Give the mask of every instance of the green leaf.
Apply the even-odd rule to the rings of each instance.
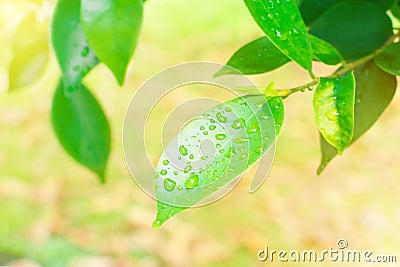
[[[321,39],[312,35],[310,35],[310,37],[312,48],[313,55],[314,59],[315,59],[324,63],[328,65],[336,65],[342,62],[343,59],[339,52],[332,45]]]
[[[65,150],[77,161],[97,174],[103,183],[105,180],[104,173],[110,150],[110,128],[106,117],[100,105],[91,93],[82,85],[76,90],[65,95],[62,82],[60,82],[55,92],[52,108],[52,124],[59,141]]]
[[[220,71],[215,74],[215,76],[220,76],[228,74],[238,74],[242,73],[248,75],[265,73],[276,69],[291,61],[288,57],[281,52],[267,37],[261,37],[247,44],[234,53],[234,54]],[[334,65],[339,64],[342,60],[342,58],[337,50],[333,46],[319,38],[310,35],[310,39],[313,51],[313,57],[317,60],[329,65]]]
[[[399,76],[400,74],[400,43],[394,43],[385,48],[375,59],[376,64],[383,70],[391,74]]]
[[[361,67],[355,70],[356,88],[356,95],[354,121],[354,134],[351,143],[353,143],[369,130],[378,119],[390,103],[395,93],[397,85],[396,77],[385,72],[378,68],[374,62],[370,61]],[[318,169],[318,175],[322,172],[328,164],[337,154],[337,150],[328,143],[321,136],[321,144],[322,158],[321,163]]]
[[[229,60],[226,65],[230,67],[224,67],[214,76],[219,76],[229,74],[238,74],[238,72],[235,72],[232,68],[236,69],[246,75],[257,74],[268,72],[278,68],[290,61],[290,59],[285,55],[266,37],[262,37],[247,44],[234,53],[234,54]]]
[[[327,10],[334,4],[338,2],[340,0],[322,0],[324,1],[318,0],[303,0],[299,7],[302,17],[303,17],[306,24],[309,25],[314,22],[317,18]]]
[[[354,127],[354,113],[355,91],[355,82],[353,73],[350,73],[345,76],[338,78],[321,78],[320,82],[316,89],[313,100],[314,114],[316,124],[320,132],[326,140],[338,150],[340,155],[350,143],[352,139]]]
[[[182,130],[177,138],[169,144],[158,163],[154,180],[157,199],[157,217],[153,226],[157,228],[168,219],[196,204],[200,201],[211,195],[230,182],[257,161],[275,142],[275,137],[279,134],[284,115],[282,98],[277,97],[266,100],[261,94],[257,96],[246,96],[234,99],[215,107],[190,121]]]
[[[390,19],[382,8],[377,8],[376,4],[364,1],[343,1],[333,6],[320,16],[310,27],[310,33],[328,42],[334,46],[346,60],[351,59],[359,58],[371,53],[383,45],[388,38],[392,35],[392,25]]]
[[[311,24],[320,16],[331,7],[342,0],[305,0],[300,3],[300,11],[307,25]],[[385,10],[389,9],[393,2],[393,0],[363,0],[366,1],[371,2],[381,7]]]
[[[391,13],[398,19],[400,19],[400,2],[399,0],[395,0],[393,3],[393,5],[391,7]]]
[[[63,79],[66,90],[71,91],[79,88],[82,79],[92,68],[98,64],[98,60],[87,42],[83,33],[80,21],[80,0],[59,0],[54,15],[52,25],[52,43],[63,75]]]
[[[312,58],[310,40],[309,42],[307,29],[301,16],[296,4],[293,0],[244,0],[251,14],[256,22],[266,35],[284,54],[304,68],[310,71],[312,66]]]
[[[82,9],[81,11],[82,25],[86,38],[100,60],[107,65],[114,74],[119,84],[122,85],[124,81],[127,68],[136,47],[139,34],[142,22],[143,12],[143,0],[82,0]]]

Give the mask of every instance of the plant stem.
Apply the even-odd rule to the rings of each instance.
[[[341,65],[344,66],[326,78],[338,78],[349,72],[353,70],[357,67],[373,59],[382,52],[385,48],[393,43],[400,35],[400,31],[398,31],[398,32],[390,37],[381,47],[377,49],[372,53],[353,62]]]
[[[312,88],[314,86],[318,85],[320,78],[318,77],[314,77],[312,81],[303,85],[296,87],[288,89],[277,89],[276,91],[278,96],[284,97],[285,98],[294,93],[308,89]]]

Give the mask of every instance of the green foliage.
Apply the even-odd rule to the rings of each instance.
[[[356,97],[354,115],[354,134],[351,143],[352,143],[359,139],[362,135],[368,131],[379,118],[388,105],[390,104],[396,90],[397,84],[396,77],[379,69],[373,61],[371,61],[357,68],[354,73],[356,81]],[[321,145],[322,157],[320,166],[318,170],[319,175],[331,160],[337,155],[337,150],[328,143],[321,136]]]
[[[397,41],[400,34],[399,29],[393,28],[393,20],[400,18],[400,0],[244,0],[245,5],[265,36],[248,43],[236,51],[216,76],[239,74],[228,67],[234,68],[247,75],[267,73],[290,62],[296,63],[308,72],[312,81],[293,88],[276,89],[269,85],[262,95],[257,88],[245,88],[244,92],[257,94],[229,101],[208,111],[208,124],[194,120],[184,128],[180,148],[178,161],[185,159],[189,164],[182,170],[171,165],[164,154],[160,159],[154,181],[157,195],[158,213],[155,226],[159,226],[172,216],[198,203],[231,181],[259,159],[275,140],[283,120],[283,107],[282,100],[297,92],[315,89],[313,103],[315,121],[321,137],[322,158],[318,173],[322,172],[329,162],[365,133],[379,118],[391,101],[396,89],[396,76],[400,75],[400,45]],[[73,158],[94,172],[104,181],[104,173],[110,150],[110,131],[108,122],[99,104],[82,83],[85,76],[99,63],[104,63],[113,73],[118,83],[123,84],[128,66],[136,47],[143,16],[143,0],[58,0],[51,29],[52,44],[62,73],[62,78],[55,92],[52,113],[53,126],[60,143]],[[39,71],[25,76],[20,74],[28,69],[23,61],[35,61],[46,46],[41,40],[37,46],[22,47],[11,68],[15,76],[10,76],[11,84],[16,87],[25,86]],[[192,170],[193,160],[198,157],[197,142],[205,140],[212,136],[218,144],[217,156],[199,170]],[[329,76],[318,77],[312,72],[313,60],[328,65],[337,65],[337,70]],[[229,127],[238,126],[233,132],[225,133],[220,126],[211,127],[211,119]],[[388,9],[394,14],[389,18]],[[267,106],[273,107],[270,112]],[[237,114],[235,118],[229,114]]]
[[[387,47],[377,56],[375,60],[377,65],[383,70],[391,74],[396,75],[400,75],[400,43],[396,43]]]
[[[353,72],[346,75],[346,76],[338,78],[321,78],[320,82],[315,91],[313,102],[315,122],[320,132],[325,139],[338,150],[339,154],[342,154],[344,150],[350,143],[353,135],[354,117],[355,85]]]
[[[65,150],[76,160],[97,174],[102,182],[106,182],[104,174],[106,165],[110,151],[110,128],[104,113],[96,100],[90,92],[82,85],[75,91],[66,93],[61,81],[56,90],[53,101],[52,110],[52,124],[59,141]]]
[[[389,18],[383,9],[374,4],[367,1],[342,1],[330,8],[311,24],[310,29],[310,33],[328,42],[338,49],[342,56],[347,60],[361,57],[371,53],[384,44],[387,39],[392,35],[392,26]]]
[[[261,0],[244,0],[251,14],[256,22],[266,35],[284,54],[307,70],[311,70],[312,55],[310,42],[308,38],[307,29],[297,7],[295,2],[291,0],[271,0],[267,1]]]
[[[100,60],[107,65],[114,74],[120,85],[123,84],[127,68],[136,46],[142,20],[143,13],[142,8],[142,0],[82,0],[82,9],[81,14],[83,31],[90,45],[93,49]]]
[[[54,16],[52,27],[52,39],[53,45],[63,76],[64,85],[68,91],[72,91],[80,87],[82,78],[99,62],[86,40],[82,30],[82,27],[80,21],[80,0],[60,0],[57,5]]]
[[[171,158],[164,154],[160,159],[156,169],[156,174],[154,179],[158,212],[154,226],[158,227],[168,219],[209,196],[230,182],[258,160],[275,142],[275,136],[279,134],[284,115],[283,103],[281,97],[266,99],[261,95],[256,96],[246,96],[231,100],[213,108],[187,124],[182,130],[178,138],[179,150],[175,142],[171,142],[172,149],[177,149]],[[208,141],[210,145],[203,149],[205,153],[201,149],[200,145]],[[179,168],[179,163],[186,161],[185,169]],[[167,147],[166,152],[171,148]]]

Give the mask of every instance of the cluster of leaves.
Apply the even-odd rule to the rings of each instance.
[[[216,75],[233,75],[238,74],[237,70],[247,75],[266,73],[280,67],[289,62],[295,62],[309,72],[311,82],[294,88],[277,90],[269,86],[263,90],[266,103],[270,104],[271,99],[279,101],[294,93],[308,89],[314,92],[313,105],[315,122],[320,134],[322,158],[318,173],[322,172],[327,165],[336,155],[340,155],[375,123],[392,100],[397,86],[396,75],[400,75],[400,45],[397,41],[399,33],[392,23],[400,17],[400,2],[391,0],[331,0],[327,1],[313,0],[243,0],[255,21],[266,35],[245,45],[236,52]],[[168,166],[165,156],[162,156],[156,170],[155,183],[158,205],[157,217],[154,226],[158,227],[169,218],[193,205],[217,190],[230,181],[261,157],[267,146],[251,146],[257,136],[264,138],[249,121],[245,121],[243,126],[249,135],[250,153],[261,148],[261,153],[245,154],[248,163],[240,168],[239,160],[235,161],[236,155],[228,156],[237,168],[231,172],[226,168],[220,173],[218,168],[209,163],[204,170],[180,173],[172,166]],[[313,61],[318,61],[328,65],[337,66],[337,71],[326,77],[317,77],[313,72]],[[194,135],[202,132],[207,125],[192,123],[184,129]],[[277,112],[272,114],[276,124],[281,125],[283,120],[283,105],[281,101]],[[188,162],[188,167],[192,163],[188,157],[191,151],[185,149],[184,154],[180,150],[179,161],[183,156]],[[242,92],[260,94],[260,88],[245,88]],[[235,144],[223,150],[222,155],[229,149],[239,150],[241,144]],[[271,133],[271,127],[260,124],[256,126]],[[205,115],[211,115],[211,121],[219,118],[210,110]],[[231,107],[237,113],[243,112],[244,107]],[[260,114],[254,112],[253,117],[260,118]],[[213,164],[218,162],[219,152]],[[245,100],[248,96],[234,100]],[[230,107],[230,101],[224,104]],[[227,123],[226,119],[219,123]],[[216,134],[215,139],[219,140]]]
[[[97,65],[102,62],[111,70],[119,84],[123,85],[127,68],[136,46],[141,26],[143,13],[143,0],[59,0],[54,13],[52,25],[52,44],[62,72],[62,77],[55,92],[52,109],[52,119],[53,127],[62,146],[76,160],[97,174],[102,182],[106,181],[104,173],[110,150],[110,128],[105,115],[95,98],[83,84],[82,79]]]

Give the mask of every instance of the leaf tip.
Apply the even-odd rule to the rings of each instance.
[[[157,218],[156,219],[153,223],[152,225],[153,229],[158,229],[162,226],[163,222]]]

